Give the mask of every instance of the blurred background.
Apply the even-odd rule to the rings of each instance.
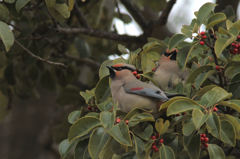
[[[79,94],[80,91],[93,88],[98,80],[98,70],[102,62],[108,59],[114,59],[120,57],[128,57],[117,50],[119,43],[133,51],[143,46],[147,41],[147,37],[153,37],[161,40],[176,33],[181,32],[181,25],[189,25],[194,17],[194,12],[198,10],[204,3],[209,2],[217,3],[216,11],[223,11],[230,17],[236,14],[238,18],[240,14],[239,0],[194,0],[84,0],[76,0],[72,11],[62,9],[62,6],[68,4],[68,0],[55,0],[60,10],[53,10],[50,6],[48,1],[37,0],[27,1],[25,7],[18,13],[15,8],[15,0],[0,0],[0,19],[8,24],[13,30],[15,37],[15,43],[9,52],[5,51],[4,46],[0,42],[0,153],[1,159],[55,159],[60,158],[58,151],[58,145],[63,139],[67,138],[67,133],[70,125],[67,121],[68,112],[87,106]],[[6,7],[8,11],[7,14],[1,14]],[[36,58],[36,56],[41,57],[43,59]],[[57,62],[63,64],[58,66]]]

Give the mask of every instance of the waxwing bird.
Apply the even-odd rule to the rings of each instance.
[[[137,69],[133,66],[128,64],[117,64],[112,66],[107,66],[109,70],[110,74],[110,78],[112,79],[111,84],[111,91],[114,102],[119,106],[120,110],[127,113],[131,110],[136,107],[152,110],[153,112],[157,112],[159,106],[164,102],[168,100],[168,98],[162,90],[155,86],[151,84],[145,83],[141,81],[136,79],[136,77],[131,73]]]
[[[173,50],[172,52],[168,52],[168,51],[164,53],[158,62],[158,66],[156,67],[155,72],[153,76],[153,79],[158,86],[165,91],[174,88],[178,83],[183,82],[183,84],[186,80],[188,76],[188,71],[186,70],[181,70],[178,65],[176,59],[177,50]]]

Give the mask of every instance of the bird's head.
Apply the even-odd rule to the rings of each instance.
[[[107,69],[108,67],[110,73],[110,77],[113,79],[116,78],[123,78],[127,76],[133,76],[133,72],[136,72],[136,70],[135,66],[129,64],[119,63],[111,66],[107,66]]]

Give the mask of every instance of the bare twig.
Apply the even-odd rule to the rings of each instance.
[[[130,42],[141,43],[146,42],[146,39],[142,36],[136,36],[120,35],[116,33],[112,32],[101,31],[93,29],[87,28],[65,28],[59,27],[56,29],[60,32],[68,34],[73,34],[80,33],[91,36],[95,37],[108,39],[117,41],[122,42]]]
[[[148,29],[148,23],[141,13],[141,12],[132,2],[132,0],[120,0],[121,2],[126,8],[138,24],[139,24],[143,31],[146,31],[144,30]]]
[[[34,58],[41,61],[51,65],[61,66],[62,67],[67,68],[67,66],[65,64],[57,62],[50,61],[46,59],[40,57],[36,55],[24,46],[17,40],[15,38],[15,43],[21,47],[22,49],[26,51],[26,53],[27,53]]]
[[[74,11],[76,14],[77,18],[79,22],[82,26],[82,27],[86,28],[90,28],[90,26],[89,26],[87,21],[85,17],[78,6],[76,2],[74,6]]]
[[[165,25],[167,23],[168,17],[173,7],[176,2],[176,0],[170,0],[167,4],[167,5],[162,12],[162,13],[157,22],[158,23],[162,25]]]

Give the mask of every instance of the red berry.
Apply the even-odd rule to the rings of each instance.
[[[217,112],[215,111],[218,111],[218,109],[219,108],[215,107],[214,106],[213,111]]]
[[[201,142],[205,141],[205,139],[206,138],[202,137],[200,138]]]
[[[240,35],[239,36],[238,34],[237,39],[240,39]]]
[[[203,34],[202,39],[206,39],[207,37],[208,36],[204,35]]]
[[[92,110],[91,106],[88,106],[87,108],[90,112]]]
[[[203,30],[201,33],[200,31],[200,35],[203,35],[201,36],[205,35],[205,33]]]
[[[159,143],[163,144],[161,143],[164,143],[164,139],[160,139],[159,142]]]
[[[233,46],[236,46],[236,44],[234,43],[230,44]]]
[[[156,145],[152,145],[152,149],[156,149],[158,147]]]
[[[120,123],[121,119],[119,118],[117,118],[116,121],[118,123]]]
[[[218,70],[220,70],[222,68],[218,65],[216,65],[215,69]]]
[[[204,45],[206,43],[204,41],[200,41],[200,45]]]
[[[156,152],[160,151],[159,150],[157,147],[153,150]]]
[[[234,52],[237,53],[238,51],[237,47],[236,49],[235,47]]]
[[[133,71],[132,74],[136,76],[137,75],[137,71]]]
[[[204,145],[205,148],[208,148],[208,144],[206,142]]]
[[[207,144],[209,140],[209,139],[207,136],[205,139],[204,137],[204,140]]]
[[[155,72],[156,71],[156,67],[154,68],[152,68],[152,72]]]
[[[128,126],[129,121],[130,120],[125,120],[125,122]]]
[[[201,136],[205,138],[206,136],[206,134],[200,134],[203,135]]]
[[[235,44],[235,48],[238,48],[240,45],[239,44]]]
[[[152,140],[156,140],[156,136],[152,136],[151,138]]]
[[[141,76],[138,74],[136,76],[137,79],[140,79]]]

